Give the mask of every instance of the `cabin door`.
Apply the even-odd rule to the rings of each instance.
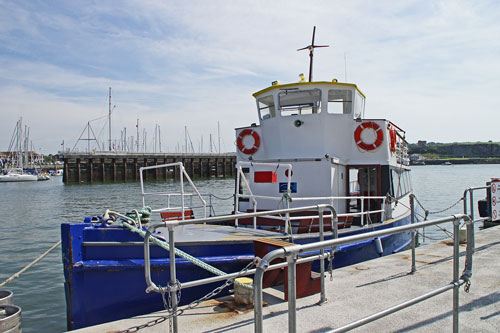
[[[380,210],[382,203],[382,199],[374,199],[369,197],[374,197],[381,196],[381,170],[380,165],[355,165],[347,167],[348,171],[347,172],[348,182],[347,195],[354,198],[347,201],[346,211],[350,213],[359,213]],[[354,224],[365,224],[368,222],[375,222],[374,219],[378,222],[380,215],[379,213],[374,213],[372,214],[365,214],[362,220],[358,214],[354,219]]]

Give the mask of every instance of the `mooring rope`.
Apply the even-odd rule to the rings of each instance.
[[[18,272],[16,273],[0,284],[0,287],[2,287],[9,283],[13,280],[17,278],[23,273],[36,264],[61,244],[61,240],[58,241],[58,242],[53,245],[50,249],[45,252],[40,256],[33,261]]]
[[[226,273],[220,270],[215,267],[210,265],[195,257],[188,254],[180,249],[174,248],[174,252],[177,256],[187,260],[195,265],[212,273],[219,276],[226,275]],[[146,231],[138,228],[124,221],[122,221],[120,226],[125,227],[131,231],[140,235],[144,239],[146,236]],[[154,244],[161,247],[166,250],[170,251],[169,243],[152,236],[150,236],[150,241]],[[133,218],[111,211],[107,210],[105,214],[118,216],[126,220],[135,222]],[[249,289],[253,289],[253,286],[238,283],[236,280],[235,283]]]

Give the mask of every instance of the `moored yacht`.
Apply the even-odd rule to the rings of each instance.
[[[22,168],[12,168],[6,170],[5,173],[0,175],[0,182],[19,182],[32,181],[36,181],[39,179],[36,175],[24,173]]]

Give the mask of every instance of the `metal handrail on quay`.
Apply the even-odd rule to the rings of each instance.
[[[254,301],[255,309],[254,316],[255,332],[263,332],[262,285],[263,272],[288,266],[288,314],[289,332],[296,332],[297,317],[296,300],[296,265],[305,262],[320,260],[321,274],[321,288],[320,303],[325,302],[324,259],[329,257],[331,253],[325,253],[325,248],[334,250],[340,245],[405,232],[412,232],[412,273],[416,271],[415,262],[415,230],[445,223],[453,222],[453,280],[448,284],[424,294],[336,329],[331,332],[344,332],[366,324],[445,292],[453,288],[453,331],[458,333],[459,313],[459,304],[458,300],[460,286],[468,284],[472,274],[472,255],[474,251],[474,223],[485,219],[474,220],[472,191],[489,187],[468,188],[464,193],[464,214],[453,215],[448,217],[415,223],[414,195],[410,199],[412,224],[408,225],[350,236],[338,239],[338,218],[333,206],[324,204],[305,207],[246,213],[223,216],[180,221],[167,221],[150,225],[144,238],[145,270],[146,282],[148,286],[147,292],[166,292],[163,288],[157,286],[151,279],[149,246],[150,242],[150,237],[157,228],[162,227],[168,228],[170,249],[175,247],[174,231],[175,227],[187,224],[197,224],[221,222],[238,218],[252,218],[260,216],[287,214],[306,210],[310,211],[317,210],[320,224],[320,241],[303,245],[296,244],[275,250],[269,253],[261,259],[256,269],[249,269],[243,272],[226,274],[194,281],[178,284],[176,280],[175,265],[170,265],[171,280],[167,289],[172,301],[172,313],[176,313],[177,305],[176,292],[180,289],[188,288],[210,283],[232,279],[241,276],[254,274]],[[460,224],[461,220],[465,222],[467,235],[467,243],[465,267],[460,277],[459,268],[459,256]],[[323,213],[328,210],[332,211],[331,218],[333,239],[324,242]],[[312,251],[317,251],[321,254],[304,257],[299,255]],[[285,262],[269,265],[276,258],[286,258]],[[177,332],[177,317],[173,315],[173,329]],[[175,252],[170,250],[170,262],[175,263]],[[467,192],[470,196],[470,213],[466,198]]]
[[[146,292],[153,292],[163,293],[164,289],[156,285],[151,278],[150,255],[149,245],[151,236],[156,229],[162,227],[168,228],[169,255],[170,263],[175,263],[175,240],[174,231],[175,227],[188,224],[200,224],[222,222],[235,219],[235,214],[215,217],[203,218],[188,220],[176,220],[150,224],[144,236],[144,256],[145,276],[147,287]],[[284,209],[238,214],[238,218],[251,218],[260,216],[264,216],[286,214],[306,211],[317,210],[319,219],[319,235],[320,241],[324,241],[324,211],[328,210],[332,211],[329,215],[332,227],[330,234],[334,238],[338,238],[338,220],[336,212],[333,206],[326,204]],[[259,270],[250,270],[243,272],[232,274],[222,274],[217,277],[188,282],[180,285],[176,278],[176,269],[175,264],[170,264],[170,279],[168,290],[171,300],[171,311],[176,314],[178,305],[177,294],[177,290],[181,289],[218,281],[231,279],[240,276],[252,274]],[[324,258],[328,258],[329,254],[325,254],[324,248],[319,249],[320,254],[302,258],[296,258],[296,262],[300,263],[318,260],[320,259],[321,283],[320,303],[326,302],[325,291],[325,275]],[[281,263],[266,267],[269,269],[278,269],[286,266],[286,263]],[[178,332],[177,318],[174,314],[173,319],[173,328],[174,332]]]
[[[448,217],[397,227],[324,241],[302,245],[298,244],[274,250],[263,257],[258,266],[254,278],[254,304],[255,308],[254,315],[255,332],[263,332],[263,309],[262,284],[264,272],[268,269],[270,262],[278,258],[286,258],[288,270],[288,320],[289,332],[296,332],[297,317],[296,312],[296,268],[298,255],[305,252],[319,250],[368,239],[415,230],[421,228],[453,221],[454,232],[453,243],[453,278],[452,282],[440,288],[387,309],[348,324],[336,329],[330,332],[344,332],[371,322],[449,290],[453,288],[453,332],[458,332],[459,306],[458,298],[459,294],[459,287],[467,283],[472,275],[472,257],[474,249],[474,234],[473,227],[474,221],[465,213]],[[467,229],[467,242],[465,268],[461,276],[459,276],[459,236],[461,219],[465,222]]]

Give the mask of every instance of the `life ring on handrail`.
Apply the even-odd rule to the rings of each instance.
[[[396,129],[392,126],[391,125],[389,129],[390,141],[390,151],[392,152],[396,152],[397,138]]]
[[[356,129],[354,133],[354,139],[359,148],[369,151],[373,150],[379,147],[383,141],[384,136],[383,132],[379,126],[379,125],[374,122],[369,121],[365,121],[359,125]],[[368,144],[363,141],[361,137],[361,133],[367,128],[371,128],[375,131],[377,136],[375,142]]]
[[[259,134],[255,131],[251,129],[246,129],[242,131],[241,131],[237,139],[237,146],[240,151],[244,154],[251,155],[255,153],[258,149],[260,146],[260,138]],[[252,136],[254,140],[254,143],[252,147],[248,148],[243,144],[243,139],[247,136]]]

